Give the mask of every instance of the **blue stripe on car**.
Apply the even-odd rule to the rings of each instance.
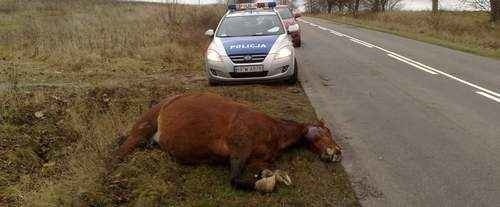
[[[221,38],[222,43],[228,55],[234,55],[257,54],[268,54],[278,37],[278,35],[272,35],[268,36],[260,36],[238,37],[227,37]]]

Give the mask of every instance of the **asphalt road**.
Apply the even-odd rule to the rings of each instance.
[[[461,52],[388,34],[312,18],[303,18],[300,22],[304,47],[297,49],[301,81],[319,115],[331,123],[345,147],[346,154],[343,164],[351,175],[353,185],[364,206],[500,206],[500,61]]]

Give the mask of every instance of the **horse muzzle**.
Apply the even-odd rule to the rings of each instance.
[[[327,150],[326,151],[322,153],[321,157],[320,157],[322,161],[329,162],[340,162],[342,159],[341,151],[337,149],[328,147],[330,148],[325,149]]]

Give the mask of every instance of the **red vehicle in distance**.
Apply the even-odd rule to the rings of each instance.
[[[280,5],[276,7],[276,8],[287,30],[290,25],[299,24],[296,22],[296,18],[300,17],[302,15],[299,13],[294,13],[290,7],[286,5]],[[301,39],[300,28],[299,30],[290,34],[292,38],[293,46],[296,47],[300,47],[301,45]]]

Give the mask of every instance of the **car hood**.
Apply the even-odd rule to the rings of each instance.
[[[270,36],[260,36],[238,37],[229,37],[221,38],[221,41],[226,51],[227,55],[233,55],[256,54],[268,54],[270,50],[280,35],[272,35]]]

